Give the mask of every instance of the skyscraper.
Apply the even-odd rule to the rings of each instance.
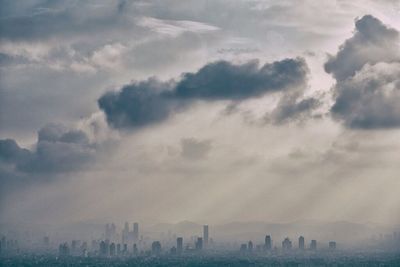
[[[203,248],[203,238],[199,237],[197,239],[196,245],[195,243],[196,250],[202,250]]]
[[[288,237],[287,237],[283,240],[282,244],[282,248],[286,250],[291,249],[292,247],[292,243]]]
[[[136,221],[133,225],[133,237],[134,241],[140,240],[139,239],[139,225]]]
[[[312,250],[316,250],[317,248],[317,241],[315,240],[311,240],[310,249]]]
[[[125,222],[124,228],[122,232],[122,243],[124,244],[128,242],[129,234],[129,226],[128,222]]]
[[[109,239],[113,241],[116,241],[116,226],[113,222],[110,227],[110,235]]]
[[[253,243],[254,242],[250,241],[248,243],[248,251],[251,253],[253,250]]]
[[[204,225],[203,228],[203,238],[205,247],[207,247],[209,239],[209,229],[208,225]]]
[[[329,249],[334,250],[336,249],[336,242],[334,241],[330,241],[329,244]]]
[[[177,240],[177,251],[178,253],[182,253],[183,249],[183,239],[182,237],[178,237]]]
[[[300,236],[298,240],[298,245],[299,249],[304,250],[305,248],[305,240],[303,236]]]
[[[134,245],[133,243],[133,253],[134,255],[138,255],[138,250],[136,242]]]
[[[105,229],[105,237],[104,235],[105,239],[110,239],[110,225],[108,224],[106,224]]]
[[[152,244],[152,253],[157,255],[161,253],[161,243],[158,241],[154,241]]]
[[[266,235],[265,240],[265,249],[267,250],[271,250],[272,248],[272,240],[270,235]]]
[[[108,245],[105,241],[101,241],[100,243],[99,252],[100,250],[100,255],[104,257],[107,256],[108,256],[108,252],[109,250]]]
[[[110,249],[110,256],[115,256],[116,254],[116,248],[115,243],[111,243],[110,246],[109,251]]]

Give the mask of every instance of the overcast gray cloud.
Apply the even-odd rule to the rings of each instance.
[[[187,106],[191,100],[242,100],[259,97],[270,92],[279,92],[301,88],[306,84],[308,69],[304,59],[298,58],[296,59],[287,59],[266,64],[260,68],[257,60],[243,64],[235,64],[225,61],[220,61],[207,64],[195,73],[185,73],[179,81],[173,86],[172,82],[166,83],[150,80],[136,83],[124,87],[118,92],[110,92],[102,96],[99,100],[99,106],[105,113],[108,123],[117,128],[137,127],[165,120],[173,110]],[[285,113],[286,117],[298,110],[292,110],[291,114]]]
[[[212,147],[211,141],[209,140],[198,140],[194,138],[184,138],[181,140],[182,152],[181,150],[181,155],[183,158],[196,160],[198,159],[202,159],[207,156],[207,155],[210,151]]]
[[[89,142],[87,135],[83,131],[70,129],[58,124],[49,124],[38,131],[38,140],[33,149],[30,150],[19,147],[15,140],[11,139],[0,140],[0,159],[5,167],[10,168],[17,172],[27,173],[32,174],[36,173],[67,172],[73,171],[78,169],[93,158],[95,154],[95,146]]]
[[[269,116],[267,114],[267,120],[273,120],[271,121],[278,124],[293,120],[304,120],[312,117],[312,112],[322,104],[317,98],[312,97],[304,98],[300,97],[296,94],[293,95],[289,95],[282,97],[277,106]]]
[[[364,65],[369,64],[373,65],[379,62],[391,62],[400,60],[399,45],[399,32],[396,30],[385,25],[378,19],[370,15],[366,15],[355,21],[355,31],[353,36],[342,44],[337,54],[331,57],[325,65],[325,69],[328,73],[332,73],[339,82],[355,75],[357,71],[361,70]]]
[[[400,82],[399,78],[400,68],[400,40],[398,31],[385,25],[376,18],[370,15],[367,15],[355,21],[356,28],[354,35],[341,46],[337,54],[329,59],[325,66],[326,71],[333,74],[336,79],[337,83],[334,89],[334,93],[335,101],[331,109],[333,116],[344,121],[346,126],[352,128],[370,129],[381,128],[391,128],[400,126],[400,110],[398,104],[400,100]]]

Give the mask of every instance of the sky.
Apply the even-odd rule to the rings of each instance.
[[[94,1],[29,0],[23,1],[0,0],[0,221],[60,224],[79,222],[98,222],[134,220],[145,222],[176,222],[187,220],[210,224],[237,221],[289,222],[306,220],[339,221],[400,225],[400,105],[400,0],[315,1],[206,0]]]

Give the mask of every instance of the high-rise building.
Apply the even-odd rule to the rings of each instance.
[[[203,228],[203,235],[204,245],[207,247],[209,239],[209,229],[208,225],[204,225]]]
[[[249,240],[248,244],[247,248],[248,246],[248,251],[251,253],[253,250],[253,243],[254,242],[250,241]]]
[[[106,239],[110,239],[110,225],[107,223],[105,227],[105,233],[104,238]]]
[[[59,247],[59,255],[62,256],[68,256],[70,253],[69,246],[68,248],[68,243],[62,243],[64,244],[60,244]]]
[[[133,253],[134,255],[138,255],[138,250],[136,242],[134,245],[133,243]]]
[[[298,247],[300,250],[304,250],[305,248],[305,240],[303,236],[300,236],[298,240]]]
[[[113,222],[110,227],[110,235],[108,239],[112,240],[113,242],[116,241],[116,226]]]
[[[177,251],[178,253],[182,253],[183,249],[183,239],[182,237],[178,237],[177,240]]]
[[[266,235],[265,240],[265,249],[267,250],[271,250],[272,248],[272,240],[270,235]]]
[[[48,248],[50,244],[50,241],[49,236],[45,236],[43,239],[43,244],[45,248]]]
[[[135,241],[139,240],[139,225],[136,221],[134,224],[133,222],[133,240]]]
[[[105,241],[101,241],[99,246],[100,255],[104,257],[107,256],[108,256],[108,245]]]
[[[315,240],[311,240],[310,247],[311,250],[316,250],[317,248],[317,241]]]
[[[198,250],[202,250],[203,248],[203,238],[199,237],[198,236],[195,246],[197,251]]]
[[[336,249],[336,242],[334,241],[330,241],[329,244],[329,249],[334,250]]]
[[[115,256],[116,254],[116,247],[115,243],[111,243],[110,246],[110,256]]]
[[[152,244],[152,253],[157,255],[161,253],[161,243],[158,241],[154,241]]]
[[[287,237],[282,241],[282,249],[283,249],[287,250],[292,248],[292,244],[291,240]]]
[[[124,228],[122,232],[122,243],[124,243],[124,244],[128,242],[129,236],[129,226],[128,222],[125,222]]]

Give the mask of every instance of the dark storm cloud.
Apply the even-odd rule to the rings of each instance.
[[[325,65],[325,69],[328,73],[332,73],[336,80],[341,81],[354,76],[357,71],[361,70],[365,64],[374,64],[380,62],[392,62],[400,59],[398,52],[399,50],[399,46],[398,42],[399,34],[395,29],[390,28],[382,23],[380,20],[370,15],[366,15],[355,21],[355,34],[341,45],[337,54],[331,57]]]
[[[19,147],[15,140],[11,139],[3,139],[5,140],[0,140],[0,160],[4,163],[17,164],[17,165],[27,161],[30,160],[31,156],[32,156],[30,151],[26,149],[23,149]]]
[[[390,28],[377,19],[369,15],[367,15],[356,21],[356,30],[353,37],[349,39],[341,46],[337,55],[329,59],[325,66],[326,71],[333,74],[337,81],[334,90],[335,101],[331,109],[332,115],[336,118],[343,121],[346,126],[350,128],[365,129],[392,128],[400,126],[400,111],[398,103],[400,102],[400,65],[399,42],[399,33],[394,29]]]
[[[400,63],[379,63],[373,66],[369,66],[360,71],[356,76],[351,79],[338,83],[335,89],[337,96],[331,111],[335,117],[343,120],[346,126],[351,128],[370,129],[400,127],[400,110],[399,106],[400,100]]]
[[[30,174],[58,172],[65,172],[72,171],[77,169],[87,162],[91,160],[94,155],[94,147],[89,143],[89,139],[84,132],[77,130],[71,130],[61,125],[53,124],[48,124],[38,132],[38,140],[33,150],[21,148],[14,140],[10,139],[0,140],[0,167],[6,169],[25,174]]]
[[[183,75],[183,79],[177,84],[174,95],[179,98],[221,99],[243,99],[260,96],[267,92],[284,90],[290,87],[304,84],[307,71],[306,63],[301,59],[285,59],[268,64],[264,64],[260,69],[256,60],[242,65],[235,65],[226,61],[221,61],[208,64],[203,67],[196,73],[187,73]]]
[[[116,128],[131,127],[138,127],[153,123],[160,122],[166,119],[171,111],[172,103],[165,96],[162,92],[162,90],[166,90],[172,86],[170,84],[160,82],[154,79],[148,80],[125,86],[118,92],[109,92],[102,96],[98,101],[99,107],[103,110],[106,115],[107,121],[110,125]]]
[[[268,119],[272,119],[273,123],[279,124],[284,123],[290,120],[299,119],[303,119],[311,116],[311,112],[316,108],[320,106],[321,102],[317,99],[312,97],[299,100],[297,96],[289,96],[287,97],[283,97]]]
[[[108,93],[102,96],[98,102],[100,107],[104,112],[110,125],[117,128],[125,128],[138,127],[165,120],[175,109],[184,107],[194,100],[234,100],[238,101],[261,96],[269,92],[280,92],[299,87],[304,86],[308,69],[304,59],[287,59],[266,64],[260,68],[257,61],[254,61],[239,65],[224,61],[209,63],[196,72],[183,74],[181,80],[174,84],[158,82],[154,80],[139,82],[123,87],[121,91]]]

